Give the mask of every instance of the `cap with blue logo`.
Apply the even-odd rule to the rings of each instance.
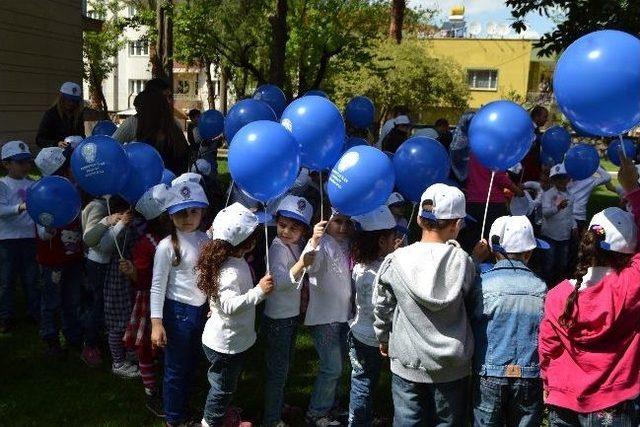
[[[82,101],[82,92],[81,88],[77,83],[71,82],[66,82],[62,84],[59,92],[65,98],[75,101]]]
[[[6,142],[2,147],[1,152],[1,156],[2,160],[28,160],[32,158],[32,155],[27,144],[22,141],[17,140],[13,141]]]
[[[276,215],[278,215],[296,220],[308,225],[310,225],[313,213],[313,209],[310,203],[305,198],[292,195],[287,195],[279,204],[276,210]]]
[[[202,187],[198,184],[193,182],[188,181],[186,182],[178,183],[171,186],[166,203],[167,212],[171,215],[183,210],[191,208],[206,208],[209,204],[205,193]]]

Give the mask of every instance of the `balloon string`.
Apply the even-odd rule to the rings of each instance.
[[[263,207],[265,216],[264,219],[264,223],[265,243],[265,247],[266,253],[265,251],[266,265],[266,273],[270,275],[269,253],[268,231],[267,220],[267,203],[264,203]]]
[[[409,232],[409,228],[410,228],[415,214],[416,212],[417,203],[413,203],[412,208],[407,228],[404,234],[406,238],[407,237],[408,237]]]
[[[322,222],[324,219],[324,195],[323,186],[324,188],[322,176],[322,171],[319,171],[320,191],[320,203],[321,201],[320,208],[320,218]]]
[[[228,207],[231,196],[232,191],[234,186],[234,181],[232,180],[230,184],[228,189],[227,194],[225,205],[225,208]]]
[[[624,157],[626,158],[628,157],[625,148],[622,134],[619,135],[620,144],[622,151]]]
[[[120,257],[120,259],[124,259],[122,251],[119,246],[117,238],[117,235],[115,235],[113,227],[109,227],[110,232],[112,235],[118,253]],[[110,216],[112,215],[110,206],[110,202],[111,196],[109,195],[105,195],[105,198],[107,202],[107,208],[109,217]]]
[[[487,198],[485,206],[484,214],[482,222],[482,225],[480,239],[481,241],[484,237],[485,229],[487,216],[489,203],[493,184],[495,175],[495,171],[492,171]]]

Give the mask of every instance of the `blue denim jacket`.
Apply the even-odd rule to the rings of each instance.
[[[542,319],[547,288],[544,282],[528,269],[524,263],[516,260],[501,260],[492,268],[480,274],[468,298],[468,308],[475,339],[474,371],[481,376],[535,378],[539,377],[539,365],[537,349],[539,325]]]

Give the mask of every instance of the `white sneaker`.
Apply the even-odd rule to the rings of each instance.
[[[343,425],[338,421],[327,416],[320,417],[316,418],[307,416],[306,422],[310,426],[321,427],[335,427]]]
[[[131,362],[124,362],[120,364],[112,364],[112,372],[117,376],[124,378],[136,378],[141,376],[138,366],[130,363]]]

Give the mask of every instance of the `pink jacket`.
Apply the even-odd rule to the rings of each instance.
[[[470,157],[468,177],[466,182],[466,201],[472,203],[486,203],[491,175],[491,171],[485,167],[471,154]],[[507,199],[504,194],[503,190],[514,185],[506,172],[496,172],[493,185],[490,199],[490,203],[505,203]]]
[[[565,280],[549,292],[546,300],[544,317],[540,327],[539,352],[541,375],[548,395],[546,403],[582,413],[595,412],[634,398],[640,395],[640,253],[636,253],[630,265],[618,273],[612,272],[596,283],[579,292],[577,303],[576,324],[569,332],[559,325],[558,320],[564,310],[566,300],[574,288],[570,281]],[[632,208],[637,224],[640,224],[640,190],[636,190],[626,197]]]

